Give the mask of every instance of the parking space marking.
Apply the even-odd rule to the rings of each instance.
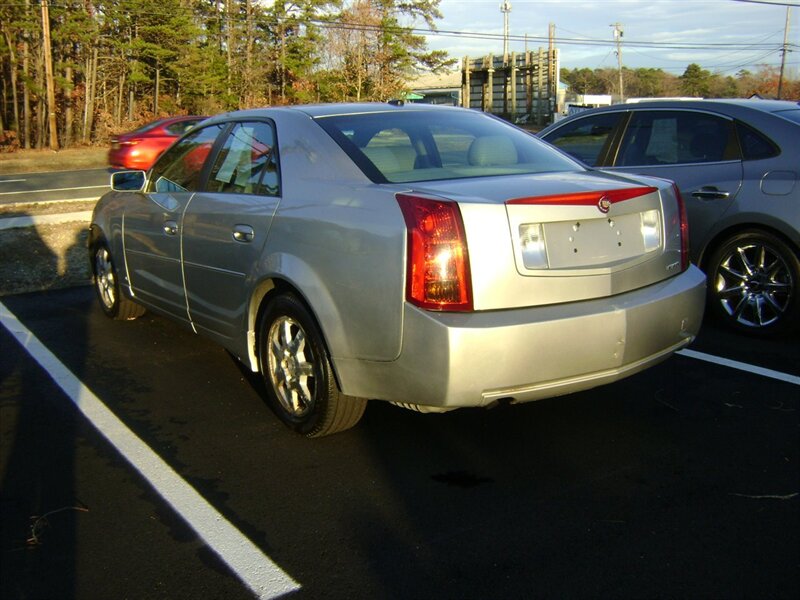
[[[696,359],[743,371],[786,382],[796,385],[800,385],[800,377],[785,373],[745,363],[711,355],[687,349],[677,351],[677,354]]]
[[[254,544],[228,521],[135,434],[32,333],[19,320],[4,304],[0,301],[0,322],[65,393],[79,410],[149,484],[190,526],[245,585],[261,599],[275,598],[300,589],[300,585],[274,563]]]

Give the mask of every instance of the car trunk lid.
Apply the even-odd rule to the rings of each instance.
[[[592,173],[554,173],[548,174],[428,183],[418,191],[458,202],[465,228],[470,266],[474,310],[488,310],[553,304],[610,296],[646,286],[681,272],[681,224],[680,207],[675,191],[667,182],[653,179],[631,179]]]

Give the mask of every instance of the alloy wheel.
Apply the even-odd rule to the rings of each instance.
[[[280,403],[288,413],[296,417],[302,417],[313,408],[316,385],[316,378],[313,363],[314,359],[304,331],[297,321],[288,316],[281,316],[271,324],[268,335],[269,377]]]
[[[740,325],[750,328],[758,328],[770,326],[782,318],[790,305],[795,284],[790,267],[779,253],[764,242],[745,239],[731,247],[722,257],[716,270],[716,279],[714,283],[714,290],[723,311]]]
[[[115,275],[109,252],[105,247],[100,247],[95,254],[95,284],[97,288],[99,298],[107,310],[112,310],[116,302],[116,284]]]

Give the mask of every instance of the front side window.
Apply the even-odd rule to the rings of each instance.
[[[389,182],[398,183],[546,172],[579,171],[582,167],[533,136],[497,119],[465,109],[449,111],[430,110],[396,111],[320,117],[315,120],[334,139],[369,178],[378,183]]]
[[[544,139],[570,155],[590,166],[597,166],[599,157],[604,154],[612,134],[624,113],[618,112],[593,115],[570,122],[547,135]]]
[[[211,150],[218,135],[223,130],[223,125],[212,125],[194,131],[171,147],[158,160],[152,170],[149,181],[148,192],[170,192],[195,191],[199,189],[203,166]]]
[[[689,111],[635,111],[628,126],[617,156],[616,166],[645,166],[716,162],[740,158],[732,121],[711,114]]]

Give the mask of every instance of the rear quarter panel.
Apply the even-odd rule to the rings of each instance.
[[[372,184],[328,135],[306,115],[292,110],[275,114],[280,155],[282,195],[259,266],[259,279],[276,278],[285,280],[298,289],[318,320],[333,360],[341,357],[381,361],[397,358],[401,349],[405,272],[405,225],[392,188]]]

